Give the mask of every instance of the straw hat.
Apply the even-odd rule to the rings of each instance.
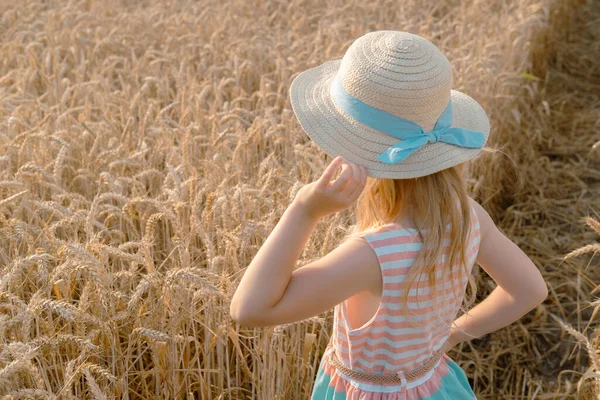
[[[369,176],[383,178],[413,178],[428,175],[471,159],[481,150],[488,138],[490,127],[486,113],[477,102],[465,94],[452,89],[452,71],[449,61],[432,43],[421,37],[410,33],[397,31],[375,31],[360,37],[350,46],[342,59],[333,60],[301,73],[293,80],[290,90],[292,108],[307,135],[330,156],[342,156],[349,161],[366,166]]]

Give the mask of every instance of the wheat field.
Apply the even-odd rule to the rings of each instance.
[[[464,368],[479,399],[597,399],[600,395],[599,267],[600,153],[600,5],[582,0],[414,0],[398,1],[238,0],[108,0],[0,1],[0,399],[307,399],[332,328],[331,312],[298,323],[256,330],[238,325],[229,317],[229,301],[246,267],[301,185],[315,178],[329,160],[304,134],[291,110],[287,91],[296,73],[342,55],[351,42],[368,31],[388,29],[409,31],[428,38],[448,56],[454,71],[454,88],[471,95],[486,109],[492,124],[492,145],[501,151],[483,155],[469,166],[470,190],[503,230],[534,260],[548,283],[550,295],[542,305],[511,326],[456,348],[449,354]],[[351,209],[321,221],[300,259],[304,264],[333,249],[354,220]],[[475,272],[481,297],[493,290],[494,283],[476,267]]]

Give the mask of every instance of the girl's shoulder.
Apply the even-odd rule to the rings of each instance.
[[[476,201],[472,197],[468,197],[476,216],[479,223],[479,231],[482,236],[490,229],[495,226],[493,221],[485,209]]]

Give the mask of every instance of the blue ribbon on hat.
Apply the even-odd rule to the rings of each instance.
[[[338,108],[355,120],[374,129],[402,140],[391,146],[377,158],[385,164],[395,164],[402,161],[415,152],[419,150],[427,143],[442,142],[466,148],[482,148],[485,143],[485,136],[482,132],[474,131],[458,127],[451,127],[452,121],[452,105],[451,101],[436,122],[433,131],[427,132],[419,125],[405,119],[370,106],[349,94],[343,87],[336,75],[330,87],[330,93]]]

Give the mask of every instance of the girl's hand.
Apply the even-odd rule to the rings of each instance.
[[[298,191],[293,203],[303,208],[310,216],[318,219],[327,215],[340,211],[349,207],[356,201],[366,185],[367,175],[366,167],[348,162],[343,162],[343,157],[339,156],[332,161],[318,180],[304,186]],[[339,177],[333,181],[331,180],[335,172],[340,165],[342,165],[342,171]]]

